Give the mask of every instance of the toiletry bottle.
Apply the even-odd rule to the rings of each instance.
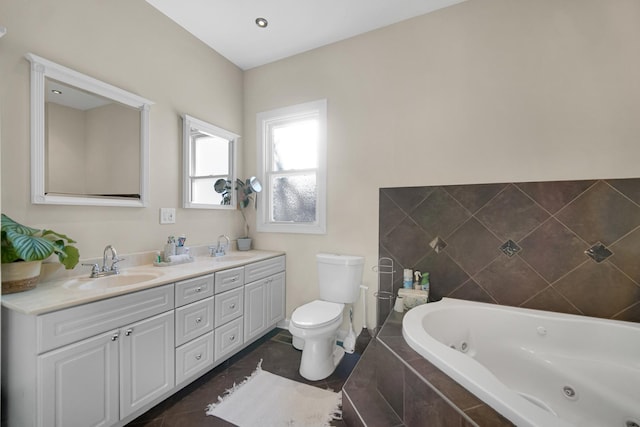
[[[404,269],[403,278],[403,287],[407,289],[413,288],[412,287],[412,270],[410,269]]]
[[[169,236],[167,242],[167,243],[164,248],[164,254],[163,258],[165,262],[169,262],[169,257],[175,255],[176,253],[176,247],[175,240],[174,236]]]
[[[422,274],[421,272],[416,270],[414,273],[414,276],[413,289],[418,290],[422,289],[421,288],[420,280],[422,276]]]
[[[159,263],[158,264],[162,262],[162,259],[160,251],[156,251],[155,254],[155,263]]]
[[[428,272],[424,272],[422,276],[421,286],[423,291],[426,291],[427,295],[427,302],[428,300],[428,296],[430,288],[429,274]]]

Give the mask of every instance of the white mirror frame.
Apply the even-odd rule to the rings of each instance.
[[[241,136],[194,117],[185,114],[182,116],[183,122],[183,208],[210,209],[220,209],[235,210],[237,205],[237,191],[231,190],[231,200],[229,205],[195,203],[191,202],[191,192],[190,179],[192,151],[191,137],[190,133],[192,128],[197,129],[206,133],[220,137],[229,141],[231,145],[229,152],[231,157],[229,160],[230,172],[230,180],[234,189],[237,176],[237,145]]]
[[[153,102],[129,92],[50,61],[30,53],[26,57],[31,63],[31,93],[30,97],[31,131],[31,200],[33,204],[77,205],[100,206],[143,207],[148,205],[149,181],[149,110]],[[140,114],[140,199],[101,198],[93,197],[50,195],[45,193],[45,81],[47,77],[58,81],[118,102],[125,105],[138,109]]]

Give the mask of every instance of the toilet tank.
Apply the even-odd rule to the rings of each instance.
[[[353,303],[358,299],[362,278],[364,263],[364,257],[348,255],[326,254],[317,254],[318,278],[318,282],[321,300],[340,303]]]

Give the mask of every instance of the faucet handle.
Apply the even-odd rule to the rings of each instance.
[[[116,257],[112,259],[111,270],[116,272],[117,273],[119,272],[119,268],[118,263],[121,261],[125,260],[125,258],[116,256]]]
[[[83,266],[91,266],[92,268],[90,277],[97,277],[100,271],[100,268],[98,264],[96,263],[82,263]]]

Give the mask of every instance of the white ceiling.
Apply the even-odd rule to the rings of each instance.
[[[461,2],[466,0],[179,0],[145,0],[243,70],[252,68],[322,46]],[[260,28],[254,23],[257,17],[267,18],[269,24],[267,28]]]

